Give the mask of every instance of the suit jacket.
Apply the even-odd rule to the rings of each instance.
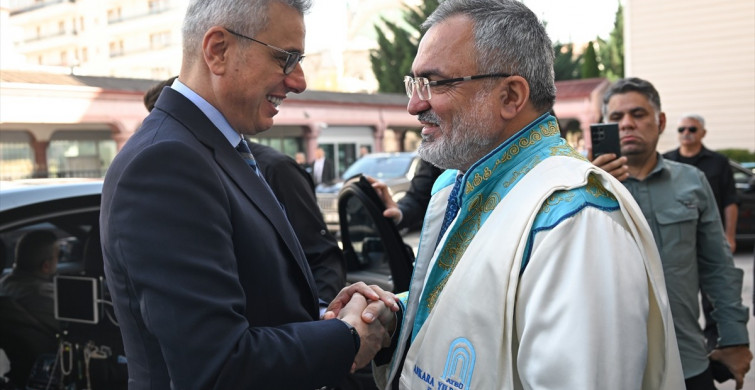
[[[346,266],[344,257],[336,239],[328,230],[317,203],[311,175],[290,157],[268,146],[250,142],[249,146],[265,178],[277,198],[283,205],[287,216],[301,245],[314,277],[320,299],[326,302],[331,302],[346,283]]]
[[[319,182],[317,177],[314,177],[315,185],[318,185],[322,183],[326,183],[327,184],[333,182],[336,178],[334,164],[332,160],[325,158],[323,162],[323,165],[320,179]],[[313,170],[312,175],[316,176],[316,173],[314,172],[315,160],[310,164]]]
[[[314,280],[301,248],[277,200],[213,124],[193,103],[176,91],[166,87],[143,124],[115,158],[104,181],[100,222],[105,271],[123,337],[128,363],[130,389],[227,389],[268,388],[307,389],[336,384],[346,375],[355,356],[353,337],[341,320],[318,321],[318,303]]]

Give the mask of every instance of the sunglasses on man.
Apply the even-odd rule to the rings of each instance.
[[[696,126],[691,126],[687,127],[681,126],[682,127],[678,127],[678,132],[681,133],[682,133],[686,130],[687,130],[691,133],[696,133],[698,129]]]

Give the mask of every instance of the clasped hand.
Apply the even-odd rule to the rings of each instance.
[[[392,293],[386,291],[375,285],[366,285],[362,281],[343,288],[328,307],[322,318],[325,320],[337,318],[346,322],[355,327],[360,336],[360,348],[351,367],[351,372],[368,364],[379,350],[389,346],[391,342],[391,337],[396,327],[396,313],[399,309],[396,296]]]

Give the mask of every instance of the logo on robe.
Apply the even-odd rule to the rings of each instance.
[[[465,338],[457,338],[451,343],[447,357],[445,367],[440,380],[456,389],[469,389],[474,369],[475,361],[476,357],[475,350],[470,341]]]

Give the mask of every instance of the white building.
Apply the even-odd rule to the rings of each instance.
[[[661,97],[662,108],[667,114],[667,127],[659,141],[658,150],[662,152],[678,147],[677,122],[681,115],[691,112],[702,115],[706,120],[707,134],[702,142],[712,150],[728,148],[755,150],[755,0],[732,0],[720,1],[698,0],[625,0],[625,75],[649,80],[657,88]]]
[[[14,68],[55,67],[66,68],[73,74],[161,79],[177,74],[180,67],[181,49],[181,23],[188,0],[30,0],[6,0],[12,32],[13,50],[22,55],[25,61]]]
[[[11,32],[3,35],[2,57],[7,58],[6,53],[19,53],[20,57],[2,64],[4,69],[56,68],[71,74],[135,78],[164,79],[179,73],[181,63],[181,26],[189,0],[1,0],[3,11],[2,29]],[[308,29],[305,60],[303,65],[310,89],[349,92],[375,92],[377,87],[369,59],[369,50],[377,47],[374,26],[383,17],[392,20],[401,20],[403,16],[403,0],[328,0],[313,3],[313,8],[306,18]],[[405,3],[416,4],[417,0],[412,0]]]

